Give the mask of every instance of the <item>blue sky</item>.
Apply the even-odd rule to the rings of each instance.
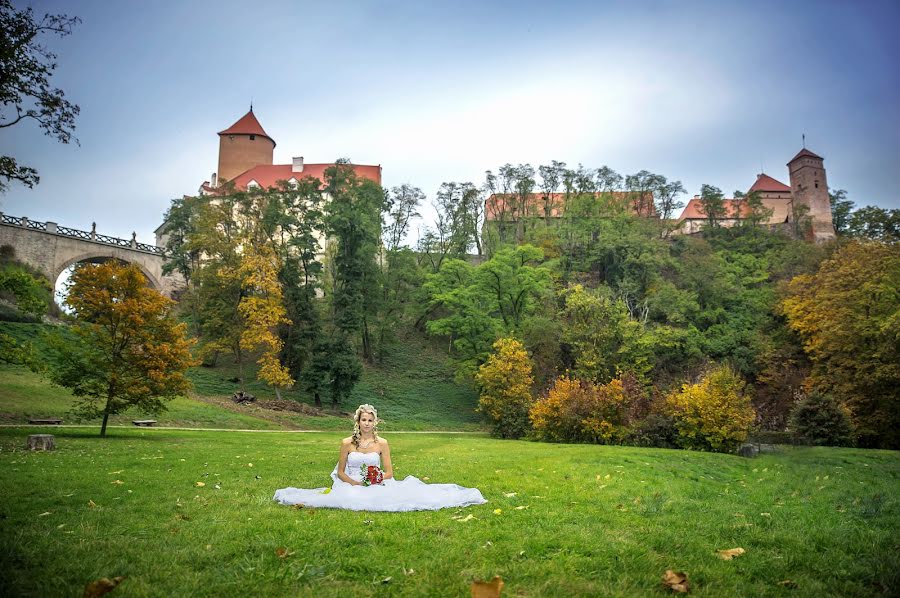
[[[307,162],[328,162],[343,156],[363,164],[381,164],[386,187],[409,183],[421,187],[431,200],[442,181],[482,181],[484,171],[508,163],[546,164],[554,159],[595,168],[606,164],[624,175],[645,169],[682,181],[691,196],[706,182],[730,192],[749,188],[759,170],[787,183],[786,163],[801,147],[801,134],[806,134],[807,147],[824,157],[831,188],[844,188],[856,204],[900,208],[900,192],[894,176],[900,161],[900,43],[893,31],[900,22],[900,3],[894,1],[828,2],[562,2],[351,2],[31,2],[36,12],[64,12],[84,20],[71,37],[46,41],[60,55],[54,81],[81,109],[76,131],[80,146],[58,144],[27,124],[0,131],[0,150],[39,170],[42,182],[33,190],[14,185],[0,200],[2,212],[89,230],[94,220],[100,232],[149,242],[172,198],[194,193],[216,168],[217,134],[245,113],[252,98],[257,117],[276,142],[276,164],[303,155]]]

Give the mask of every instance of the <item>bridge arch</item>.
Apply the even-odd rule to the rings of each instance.
[[[66,258],[59,263],[54,265],[52,274],[51,283],[55,285],[61,275],[69,268],[79,263],[102,263],[113,260],[137,266],[145,277],[152,288],[158,291],[163,291],[162,284],[150,270],[138,260],[132,260],[117,254],[121,252],[111,251],[94,250]]]

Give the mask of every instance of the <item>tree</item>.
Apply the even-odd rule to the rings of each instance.
[[[275,253],[271,246],[249,242],[244,245],[240,268],[241,285],[245,292],[238,306],[238,310],[244,320],[244,324],[239,343],[243,349],[252,352],[262,349],[256,364],[260,366],[257,376],[275,389],[277,397],[282,398],[279,389],[294,384],[289,372],[279,361],[279,356],[284,344],[277,334],[277,326],[291,324],[282,301],[283,297],[278,278],[278,265]]]
[[[325,171],[326,190],[331,199],[326,208],[326,229],[335,245],[332,306],[334,327],[339,331],[339,345],[346,349],[356,336],[360,339],[363,357],[370,361],[374,357],[369,328],[370,319],[377,311],[377,302],[380,296],[377,288],[378,278],[376,257],[379,250],[381,234],[381,215],[385,200],[382,188],[373,182],[359,179],[346,161],[339,161]]]
[[[81,19],[61,14],[45,14],[38,21],[32,9],[16,10],[9,0],[0,0],[0,129],[12,127],[24,121],[34,121],[46,136],[55,137],[61,143],[77,142],[73,135],[79,107],[65,99],[62,89],[52,87],[50,80],[56,67],[56,56],[41,43],[41,37],[47,35],[68,36]],[[17,181],[30,188],[40,182],[36,169],[21,165],[12,156],[0,156],[0,192],[5,191],[11,181]]]
[[[842,236],[848,232],[850,215],[855,206],[854,202],[847,199],[847,191],[842,189],[833,191],[829,190],[829,198],[832,215],[832,221],[837,235]]]
[[[791,412],[789,426],[794,439],[802,444],[830,446],[851,446],[853,442],[853,434],[850,415],[847,409],[831,396],[823,393],[812,392],[797,402]]]
[[[727,217],[727,211],[724,202],[724,195],[720,189],[712,185],[704,184],[701,186],[700,203],[700,212],[706,216],[707,224],[707,229],[711,230],[720,226],[719,221]]]
[[[84,418],[103,417],[100,437],[105,437],[109,416],[136,407],[148,413],[157,413],[165,409],[165,402],[188,391],[190,384],[184,373],[194,362],[189,350],[192,342],[185,338],[185,325],[177,323],[173,315],[174,302],[149,287],[138,267],[110,261],[100,265],[86,264],[77,267],[68,284],[65,303],[70,309],[75,322],[71,334],[57,333],[50,339],[49,364],[50,379],[56,384],[69,388],[78,399],[73,412]]]
[[[900,209],[886,209],[875,206],[865,206],[850,214],[846,227],[848,235],[860,239],[867,239],[889,243],[895,243],[900,242]]]
[[[755,417],[749,396],[744,391],[744,381],[728,366],[721,366],[707,374],[698,384],[686,384],[678,391],[672,393],[665,399],[671,414],[675,419],[680,444],[685,448],[721,452],[731,451],[745,440]]]
[[[789,326],[802,338],[804,349],[812,362],[812,371],[806,382],[808,390],[831,394],[850,410],[861,445],[900,449],[900,408],[897,391],[900,383],[900,246],[873,242],[849,241],[822,263],[815,274],[798,276],[791,280],[781,306]]]
[[[675,219],[675,213],[684,207],[684,203],[678,199],[678,196],[685,194],[686,191],[681,181],[668,181],[665,177],[660,175],[660,179],[654,191],[656,203],[656,210],[662,224],[661,229],[661,234],[664,238],[668,238],[671,233],[678,225]]]
[[[411,219],[421,216],[416,210],[425,198],[425,194],[418,187],[414,187],[408,184],[404,184],[399,187],[394,187],[386,196],[385,212],[389,219],[383,223],[385,245],[388,250],[397,250],[408,232]]]
[[[502,438],[516,439],[524,436],[529,427],[528,415],[532,403],[531,388],[533,381],[530,361],[523,345],[518,340],[511,338],[502,338],[493,343],[494,352],[485,364],[480,367],[475,377],[480,392],[478,409],[486,415],[490,423],[493,435]]]

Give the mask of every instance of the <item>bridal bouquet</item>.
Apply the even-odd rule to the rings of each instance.
[[[367,466],[363,464],[360,468],[362,477],[362,485],[367,486],[381,484],[383,481],[383,471],[377,466],[373,465]]]

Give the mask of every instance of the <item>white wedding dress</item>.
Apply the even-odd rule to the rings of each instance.
[[[357,511],[401,511],[434,510],[450,507],[458,507],[487,503],[478,489],[464,487],[454,484],[428,484],[411,475],[402,480],[385,479],[383,485],[363,486],[353,485],[343,481],[337,476],[337,465],[331,475],[333,482],[332,488],[302,489],[290,487],[276,490],[273,499],[284,505],[304,504],[303,506],[345,509]],[[356,481],[362,481],[361,466],[381,466],[379,453],[363,453],[354,451],[349,453],[345,473]]]

